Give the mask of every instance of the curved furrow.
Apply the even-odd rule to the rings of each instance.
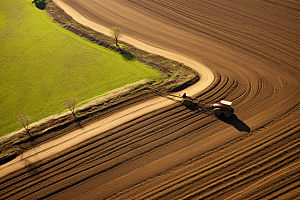
[[[271,30],[266,28],[269,26],[294,35],[299,36],[299,34],[296,27],[289,27],[287,24],[283,24],[272,19],[267,16],[261,17],[265,13],[257,13],[257,10],[252,10],[254,9],[258,9],[259,7],[260,2],[258,1],[257,0],[254,4],[253,1],[248,1],[244,3],[248,6],[241,6],[237,9],[234,8],[235,5],[234,5],[229,2],[223,2],[219,0],[214,0],[216,1],[205,1],[205,4],[210,5],[209,9],[213,9],[211,10],[216,11],[222,12],[222,14],[227,13],[228,16],[231,17],[235,18],[236,20],[244,22],[251,23],[251,25],[255,26],[268,32]],[[294,18],[295,19],[299,18],[299,16],[295,15]],[[264,4],[267,5],[265,8],[269,8],[268,4]],[[240,15],[243,17],[235,17],[238,16]],[[293,19],[289,19],[287,20],[291,20]],[[250,5],[253,4],[253,6]],[[290,12],[285,12],[288,13]]]
[[[267,6],[263,4],[258,1],[256,1],[255,4],[257,6],[261,6],[267,9],[269,9],[273,11],[279,12],[283,14],[292,16],[293,17],[298,17],[298,15],[300,11],[300,6],[299,2],[295,1],[276,1],[278,2],[272,1],[266,1],[268,6]],[[285,11],[289,10],[288,11],[288,12]],[[285,5],[286,4],[288,5]]]
[[[206,0],[202,1],[178,0],[113,0],[109,1],[55,0],[66,3],[64,9],[75,9],[79,15],[107,27],[120,26],[125,34],[148,44],[175,52],[206,64],[215,74],[215,80],[209,87],[193,96],[208,104],[224,99],[234,102],[235,116],[230,119],[215,116],[200,109],[192,109],[176,103],[129,120],[122,124],[37,163],[24,163],[28,167],[1,178],[0,183],[0,197],[11,199],[33,199],[38,198],[61,199],[153,199],[242,199],[281,198],[292,199],[298,195],[297,188],[299,184],[299,162],[300,71],[299,67],[300,55],[299,37],[300,5],[297,1],[240,1]],[[116,106],[112,111],[115,115],[120,108],[136,105],[129,103]],[[108,117],[113,115],[108,111],[102,114]]]
[[[254,44],[258,45],[260,50],[256,49],[255,48],[256,52],[261,52],[258,54],[262,54],[268,51],[262,50],[262,48],[276,50],[283,55],[288,56],[292,59],[295,59],[295,62],[299,62],[300,55],[295,52],[300,52],[299,48],[299,44],[292,43],[286,44],[285,38],[279,36],[268,34],[270,35],[265,35],[258,32],[254,34],[252,33],[252,29],[239,30],[239,27],[234,24],[235,23],[229,24],[223,24],[219,22],[213,22],[209,19],[205,20],[204,21],[205,17],[198,17],[197,15],[195,19],[187,15],[188,19],[192,19],[200,25],[205,27],[209,27],[208,31],[215,30],[215,33],[220,32],[224,36],[228,35],[231,42],[234,37],[236,41],[242,41],[242,43],[251,41],[252,45]],[[272,39],[272,43],[269,43],[270,39]],[[194,29],[201,30],[200,28],[196,28]],[[268,57],[272,57],[270,54]],[[272,60],[274,60],[274,56],[273,58]],[[293,44],[293,46],[290,45]]]
[[[266,138],[256,144],[247,146],[237,154],[227,155],[218,161],[211,161],[207,164],[199,162],[195,163],[189,170],[181,169],[187,166],[177,166],[181,171],[172,170],[179,174],[173,178],[172,176],[167,177],[165,182],[159,181],[155,187],[155,188],[148,187],[148,181],[145,181],[145,189],[135,189],[138,191],[143,191],[144,194],[140,196],[135,196],[136,199],[145,199],[149,198],[153,199],[158,198],[163,198],[170,199],[170,196],[164,196],[170,193],[177,193],[176,198],[182,198],[191,196],[192,192],[191,190],[187,190],[184,188],[193,188],[194,195],[203,194],[203,190],[209,190],[215,186],[221,186],[219,193],[221,200],[226,198],[221,196],[226,190],[221,187],[228,187],[228,185],[223,185],[220,181],[227,179],[233,181],[232,186],[229,190],[236,188],[242,189],[244,184],[250,181],[249,179],[251,179],[263,176],[259,171],[269,174],[276,171],[278,167],[287,165],[291,163],[295,160],[299,160],[297,147],[299,150],[299,132],[290,132],[287,130],[282,130],[281,136],[277,136],[275,141],[273,136],[269,136],[272,138]],[[113,196],[112,199],[116,199],[129,198],[124,190],[123,196]],[[143,182],[135,188],[142,187]],[[250,175],[242,179],[240,177],[246,175]],[[159,174],[158,176],[153,178],[154,179],[160,178]],[[187,187],[193,184],[195,187]],[[274,150],[270,151],[270,146]],[[198,197],[197,198],[204,198],[204,196]],[[276,163],[276,159],[281,161],[277,162]],[[167,174],[167,172],[163,172],[163,174]],[[219,199],[214,197],[211,199]],[[287,144],[286,141],[290,141]],[[211,155],[214,152],[210,152]]]
[[[245,171],[238,169],[232,169],[230,170],[225,170],[229,172],[228,173],[214,179],[208,178],[204,176],[199,176],[200,173],[196,171],[187,175],[182,177],[182,179],[177,179],[164,185],[161,185],[159,191],[147,191],[147,194],[136,198],[141,199],[146,199],[152,197],[158,198],[159,193],[164,193],[165,195],[167,190],[172,191],[183,189],[178,186],[185,186],[193,184],[193,182],[199,181],[199,179],[208,179],[209,181],[204,184],[193,187],[193,191],[184,191],[177,195],[178,198],[190,198],[194,196],[198,198],[205,199],[209,197],[215,199],[218,197],[220,198],[223,194],[231,190],[238,189],[242,188],[244,184],[246,184],[254,179],[256,177],[248,176],[242,179],[240,174],[244,175]],[[260,168],[258,172],[257,169],[255,172],[251,171],[254,175],[253,176],[257,174],[261,174],[261,172],[266,173],[266,172],[262,170],[265,170]],[[215,191],[212,191],[204,196],[205,191],[210,190],[217,187],[219,188]],[[277,170],[276,166],[271,165],[267,167],[272,167],[273,170]],[[295,161],[291,157],[288,162]],[[234,180],[235,181],[229,184],[226,182]],[[244,169],[250,172],[245,166]],[[251,167],[258,167],[255,165]],[[295,154],[289,157],[295,156]],[[200,197],[199,194],[203,194]],[[271,171],[267,173],[272,173]],[[221,185],[222,183],[222,187],[219,187]],[[261,163],[257,164],[260,165]]]
[[[93,148],[89,147],[90,148],[85,151],[89,154],[84,153],[84,148],[80,148],[81,152],[81,156],[75,155],[75,163],[70,163],[70,159],[71,161],[73,159],[68,151],[68,161],[69,159],[68,165],[66,165],[62,162],[61,164],[66,166],[59,168],[54,167],[50,165],[49,169],[54,170],[60,170],[60,173],[65,172],[65,173],[71,170],[71,174],[75,174],[79,172],[74,172],[77,166],[78,167],[79,167],[84,163],[85,166],[91,162],[95,162],[95,160],[88,157],[96,157],[96,161],[102,158],[101,162],[107,162],[104,158],[106,157],[105,154],[112,156],[112,150],[115,151],[119,151],[124,148],[130,146],[135,143],[134,138],[128,138],[131,139],[132,141],[127,143],[127,141],[125,140],[121,140],[123,144],[125,146],[122,146],[122,144],[112,144],[104,142],[101,143],[104,143],[103,144],[98,146]],[[53,176],[55,176],[55,173],[54,175],[50,174],[45,174],[40,171],[38,177],[42,176],[42,181],[49,180],[49,178],[52,178],[51,182],[52,180],[53,182]],[[32,187],[37,183],[28,177],[25,177],[26,181],[26,183],[22,183],[28,187]],[[110,148],[104,150],[109,152],[107,153],[103,152],[98,148],[101,147],[101,149],[103,145],[104,144]],[[18,187],[19,191],[27,188]],[[93,149],[98,147],[97,152],[92,151]],[[97,154],[102,154],[102,156],[98,158]],[[20,180],[16,180],[18,184],[21,184]],[[120,152],[122,153],[117,153],[119,154],[123,154],[127,152]],[[60,176],[60,180],[65,178]],[[102,164],[100,163],[96,163],[96,165]],[[119,147],[118,148],[114,147],[115,145]],[[39,188],[35,190],[39,190],[42,188]],[[39,167],[40,170],[43,167]],[[85,169],[79,169],[82,171]],[[41,183],[40,179],[38,183]],[[7,195],[7,191],[5,191],[6,193]],[[77,162],[79,161],[80,163]],[[92,167],[94,166],[89,166]]]
[[[207,186],[197,188],[195,187],[193,188],[194,192],[190,191],[186,194],[185,198],[192,198],[211,199],[224,198],[225,194],[231,191],[235,190],[239,190],[249,183],[253,182],[257,182],[261,177],[268,176],[272,176],[274,172],[284,169],[285,171],[289,168],[291,163],[299,162],[299,157],[297,156],[298,152],[295,153],[286,157],[286,156],[280,157],[280,160],[274,160],[275,164],[267,165],[263,162],[270,162],[269,159],[260,162],[256,164],[252,165],[250,169],[243,167],[236,172],[236,174],[229,173],[210,181]],[[295,146],[299,147],[299,142]],[[251,176],[248,175],[249,171],[251,174]],[[300,149],[295,149],[296,152]],[[282,154],[277,155],[282,156]],[[284,152],[285,154],[285,149]]]
[[[227,35],[229,36],[227,42],[238,41],[242,41],[241,44],[247,41],[251,41],[251,45],[254,49],[253,43],[254,44],[261,49],[263,47],[267,49],[277,50],[281,54],[285,54],[292,58],[296,59],[296,62],[299,62],[299,57],[300,55],[295,53],[297,50],[299,53],[299,44],[292,43],[295,45],[293,46],[289,45],[285,45],[286,44],[282,42],[286,39],[280,36],[277,40],[275,35],[267,34],[269,35],[264,35],[260,33],[255,33],[256,35],[252,34],[252,29],[244,29],[242,30],[237,26],[234,23],[230,24],[224,24],[219,22],[213,21],[209,18],[204,21],[205,17],[199,17],[196,13],[192,18],[190,12],[183,12],[180,10],[175,10],[176,4],[166,5],[160,2],[154,2],[156,3],[170,9],[172,12],[176,12],[183,16],[188,20],[180,23],[184,26],[187,26],[187,24],[191,24],[196,26],[194,27],[188,27],[188,29],[193,29],[199,31],[210,31],[215,33],[220,32],[223,37]],[[262,55],[268,51],[255,49],[256,50],[252,52],[261,52],[258,54]],[[204,29],[197,27],[205,25],[208,27],[210,27],[208,29],[204,27]],[[271,54],[265,57],[271,57],[271,60],[275,60],[273,56],[273,59]],[[284,46],[287,48],[292,48],[291,50],[285,49]],[[269,43],[270,39],[272,39],[272,43]],[[194,21],[190,22],[191,18]],[[194,24],[199,23],[198,26]],[[237,37],[239,39],[233,39]],[[283,46],[279,44],[284,44]],[[296,45],[298,47],[295,49]],[[146,7],[149,9],[149,6]],[[239,12],[238,15],[241,15]],[[239,16],[236,18],[239,19]],[[174,6],[174,8],[170,6]],[[232,15],[229,16],[232,17]]]
[[[136,199],[150,199],[163,198],[163,196],[169,193],[177,193],[176,198],[191,194],[191,192],[183,188],[193,184],[196,185],[193,189],[199,187],[202,191],[208,183],[219,184],[218,178],[221,171],[225,171],[228,176],[222,174],[219,180],[223,177],[224,178],[229,177],[234,175],[238,177],[247,174],[252,174],[252,170],[261,170],[260,166],[266,168],[268,168],[264,165],[261,165],[259,153],[267,163],[272,161],[274,165],[274,158],[283,160],[294,155],[295,159],[299,159],[296,151],[293,147],[299,148],[299,138],[298,140],[299,133],[289,132],[283,130],[282,136],[277,138],[276,141],[268,139],[271,142],[266,142],[265,139],[252,146],[250,145],[237,154],[223,156],[219,161],[209,161],[209,163],[201,162],[202,158],[192,166],[188,168],[188,165],[178,166],[179,170],[171,169],[170,172],[163,172],[162,174],[167,176],[165,182],[161,181],[162,178],[159,175],[151,180],[136,186],[132,189],[134,192],[135,188],[144,187],[144,189],[135,189],[138,191],[143,191],[140,196],[135,196]],[[126,195],[126,191],[118,196],[114,196],[110,199],[114,199],[131,198]],[[155,188],[148,187],[151,182],[154,182]],[[178,174],[175,176],[167,175],[174,172]],[[290,141],[290,144],[285,144],[285,141]],[[169,196],[164,197],[167,199],[173,198]],[[270,148],[268,147],[272,147],[273,151],[269,152]],[[237,186],[237,182],[235,182],[234,187]],[[155,185],[155,179],[161,179],[156,181]],[[238,163],[237,167],[234,163]],[[270,169],[274,171],[274,167]],[[269,158],[273,156],[273,159]],[[224,197],[220,198],[224,200]],[[213,152],[208,153],[212,154]],[[194,161],[190,163],[196,162]]]
[[[242,195],[239,193],[235,195],[232,199],[248,198],[259,199],[263,198],[268,199],[272,199],[276,197],[281,196],[280,193],[283,194],[298,189],[294,186],[299,182],[299,168],[296,166],[299,165],[299,161],[295,163],[290,165],[285,168],[279,170],[271,175],[272,176],[272,180],[270,181],[270,176],[265,178],[261,181],[257,182],[261,185],[253,184],[254,185],[255,193],[253,190],[243,191]],[[264,186],[264,190],[259,190],[262,185]]]
[[[68,164],[64,164],[62,160],[59,165],[53,166],[48,166],[49,170],[54,171],[48,174],[46,169],[45,171],[42,166],[38,166],[39,172],[38,177],[42,177],[42,180],[38,180],[36,181],[27,176],[23,177],[17,174],[16,186],[20,187],[13,193],[17,193],[20,191],[30,187],[34,189],[34,185],[38,185],[45,181],[52,180],[56,176],[55,172],[59,170],[65,173],[71,170],[71,174],[76,174],[80,172],[74,172],[75,167],[81,167],[81,165],[86,165],[90,163],[101,159],[101,162],[106,162],[106,155],[112,157],[114,152],[118,152],[118,156],[127,153],[121,150],[127,147],[130,147],[129,152],[134,144],[136,149],[137,147],[147,145],[147,143],[136,146],[135,143],[144,139],[143,136],[147,139],[152,136],[156,136],[158,132],[154,129],[161,129],[158,131],[163,131],[165,129],[169,129],[169,135],[172,135],[173,141],[175,134],[170,130],[172,129],[176,130],[180,129],[184,129],[184,121],[188,122],[187,127],[204,117],[195,117],[182,106],[175,106],[180,109],[178,112],[178,117],[174,111],[174,106],[173,106],[171,115],[163,120],[157,120],[150,122],[152,118],[141,119],[140,122],[132,122],[142,127],[142,129],[129,125],[124,124],[125,128],[116,128],[111,135],[101,139],[101,144],[96,144],[94,142],[88,146],[80,145],[80,156],[77,154],[74,155],[74,151],[65,153],[66,157],[68,157]],[[227,92],[232,87],[232,83],[228,85],[228,78],[223,81],[219,82],[221,85],[215,87],[220,87],[216,93]],[[118,136],[117,132],[125,131],[129,132],[129,134]],[[159,139],[167,136],[159,135]],[[3,189],[10,186],[3,185]],[[159,115],[164,114],[169,111],[165,111]],[[36,191],[41,190],[41,188],[37,188]],[[4,191],[8,196],[9,192]],[[179,121],[177,126],[175,121]],[[65,178],[60,176],[61,180]],[[26,188],[21,187],[24,184]],[[150,142],[157,140],[152,139]],[[165,125],[163,121],[167,121]],[[94,152],[96,148],[98,152]],[[110,158],[108,159],[110,160],[116,157]],[[74,163],[71,162],[74,158]],[[152,149],[158,148],[156,146]],[[160,124],[154,125],[159,122]],[[218,95],[217,93],[212,95]],[[157,118],[157,115],[153,116]],[[102,163],[96,163],[98,165]]]
[[[195,175],[196,174],[192,174],[190,177],[183,175],[181,176],[185,179],[190,181],[194,181],[192,180]],[[284,137],[288,138],[293,141],[293,139],[289,137],[292,135],[289,135]],[[277,139],[280,141],[281,141],[285,140],[282,138]],[[220,166],[221,165],[220,163],[216,163],[216,166]],[[263,148],[267,151],[269,149],[266,147]],[[255,155],[257,154],[253,154],[256,152],[253,152],[252,156]],[[193,169],[193,173],[195,170],[197,173],[197,170]],[[162,190],[164,190],[164,188],[157,187],[160,188]],[[203,167],[199,168],[202,170],[203,170]],[[266,143],[264,142],[266,141],[262,142],[262,144]],[[250,160],[254,162],[256,161],[253,161],[253,159]],[[236,156],[232,157],[235,158],[236,158]],[[231,173],[232,168],[231,170],[229,170]],[[206,171],[210,171],[212,170],[208,170]],[[272,146],[274,145],[272,144],[271,144]],[[212,173],[214,172],[209,172]],[[203,173],[202,171],[201,173]],[[296,137],[297,139],[297,136]]]

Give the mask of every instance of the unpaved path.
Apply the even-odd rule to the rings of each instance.
[[[206,0],[202,1],[168,0],[161,1],[131,0],[90,1],[78,0],[55,0],[78,21],[97,29],[99,23],[105,27],[118,26],[129,36],[136,39],[132,42],[139,47],[151,52],[160,49],[168,49],[170,55],[180,54],[173,59],[193,67],[192,62],[199,66],[198,61],[204,63],[216,72],[213,84],[200,96],[210,102],[225,98],[234,102],[236,116],[231,119],[217,118],[210,114],[188,109],[181,105],[159,98],[129,110],[111,116],[98,124],[74,131],[78,136],[73,140],[66,140],[64,150],[52,148],[44,154],[39,152],[40,158],[50,152],[57,154],[35,163],[31,158],[13,161],[8,169],[22,162],[27,166],[1,179],[1,197],[15,199],[19,198],[80,199],[101,199],[105,198],[118,199],[194,199],[272,199],[276,198],[287,199],[299,198],[300,169],[299,144],[300,128],[299,112],[300,94],[299,88],[300,32],[300,3],[295,1],[240,1]],[[201,81],[185,90],[189,94],[199,93],[209,82],[209,72]],[[140,46],[140,41],[149,44]],[[121,39],[129,42],[125,36]],[[33,155],[32,159],[39,158]]]
[[[152,111],[160,109],[173,103],[175,103],[165,98],[161,97],[127,109],[119,113],[97,122],[81,129],[75,131],[65,136],[49,142],[31,150],[26,152],[13,161],[2,166],[1,167],[1,176],[4,176],[12,172],[24,167],[23,160],[26,159],[31,163],[44,159],[70,147],[96,135],[102,133],[126,122],[132,120]],[[209,86],[214,81],[214,76],[210,69],[198,62],[178,54],[151,46],[122,34],[122,40],[131,44],[133,44],[140,49],[147,51],[147,52],[157,54],[184,64],[192,68],[201,76],[201,80],[195,84],[180,92],[171,94],[177,96],[185,92],[191,96],[196,94]],[[110,35],[110,29],[104,27],[88,20],[62,2],[58,1],[57,4],[63,8],[71,16],[75,16],[74,19],[83,24],[105,34]]]

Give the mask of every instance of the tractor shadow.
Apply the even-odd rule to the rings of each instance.
[[[192,105],[184,105],[186,108],[192,111],[199,111],[199,108],[197,104],[195,103],[190,104]]]
[[[235,115],[233,113],[232,117],[228,118],[226,118],[226,117],[222,115],[217,117],[219,119],[224,122],[233,126],[239,131],[251,132],[250,131],[250,127],[248,126]]]

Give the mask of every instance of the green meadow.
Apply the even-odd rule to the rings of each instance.
[[[136,61],[130,61],[126,60],[120,55],[95,44],[93,44],[78,36],[64,29],[52,21],[45,11],[37,9],[31,0],[0,0],[0,7],[0,122],[0,136],[17,130],[22,127],[16,119],[16,116],[21,113],[34,117],[35,121],[64,110],[63,106],[65,99],[74,97],[83,101],[105,93],[111,90],[115,89],[142,79],[147,79],[160,76],[158,72],[143,64]]]

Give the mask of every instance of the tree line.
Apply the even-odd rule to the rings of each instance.
[[[30,130],[29,125],[34,122],[34,118],[26,114],[21,113],[16,116],[17,120],[23,127],[28,135],[31,136],[30,134]],[[76,114],[75,110],[76,106],[79,102],[80,101],[76,98],[69,98],[71,99],[66,99],[64,104],[64,108],[70,110],[74,118],[75,120],[76,118]],[[112,27],[111,30],[112,38],[114,39],[116,46],[118,46],[120,49],[118,42],[121,35],[121,29],[118,27]],[[41,2],[44,2],[44,0],[35,0],[33,1],[36,5],[37,4]]]

